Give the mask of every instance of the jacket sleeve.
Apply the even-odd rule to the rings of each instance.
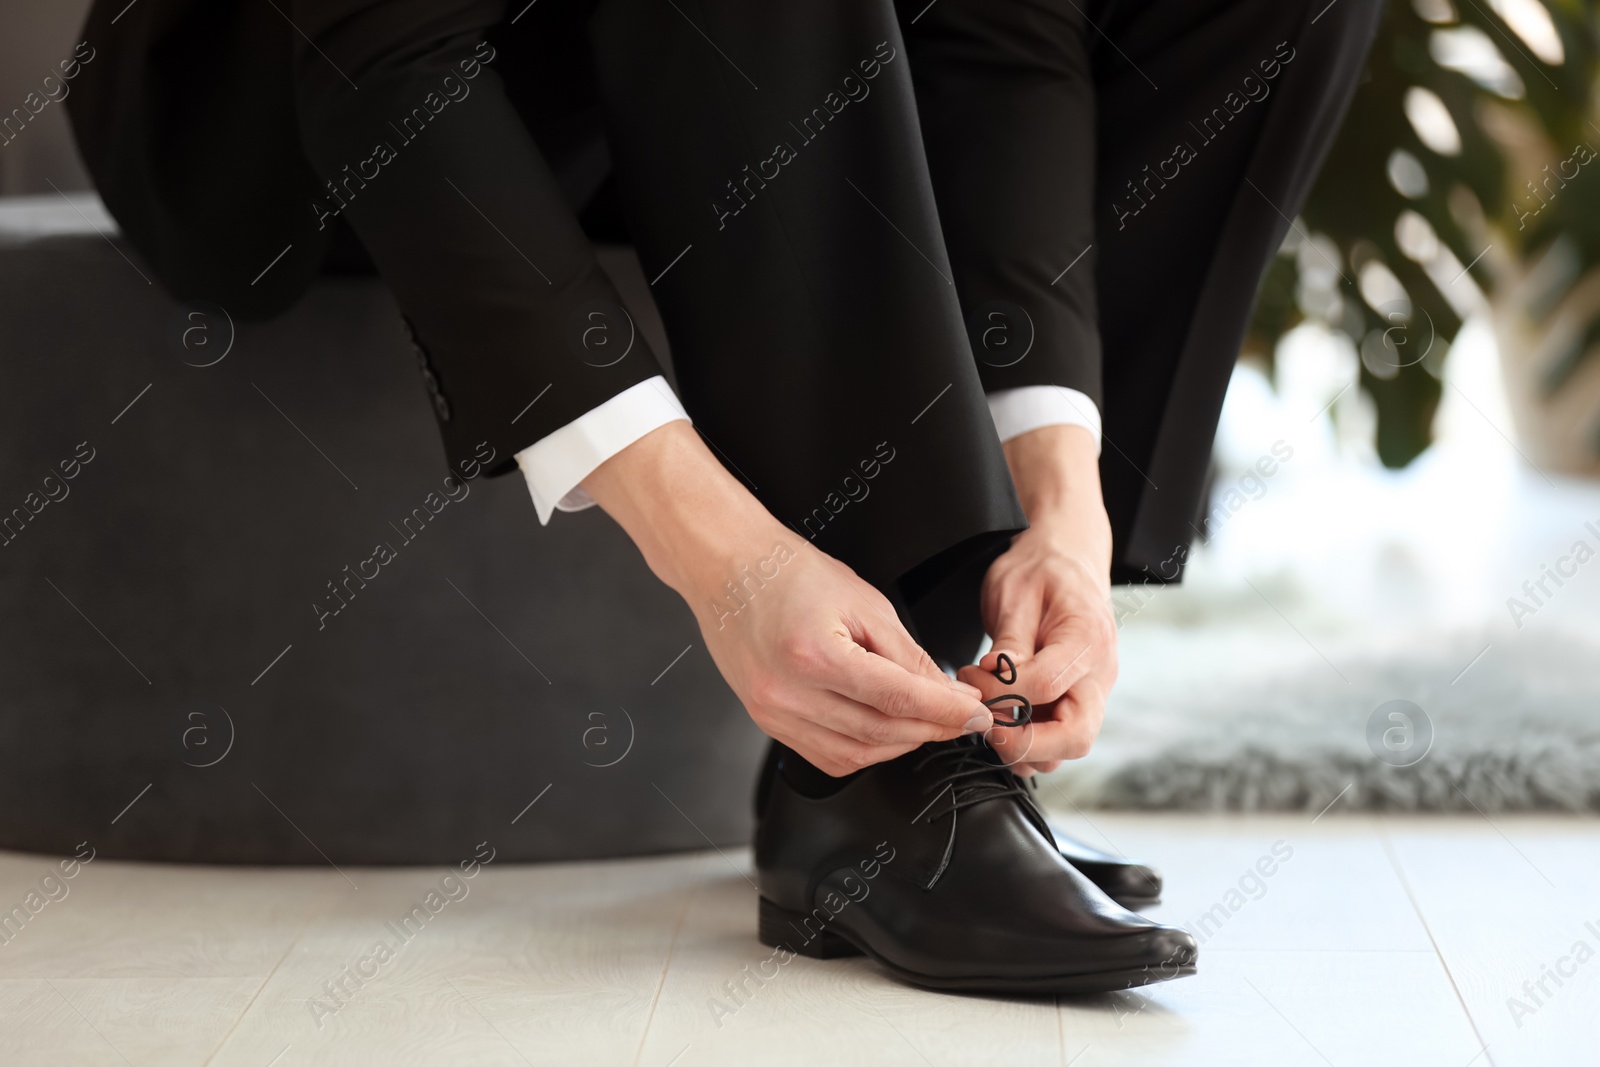
[[[513,455],[619,393],[662,372],[598,261],[559,184],[507,94],[496,66],[508,60],[484,35],[504,16],[504,4],[474,0],[303,0],[284,7],[295,25],[294,88],[302,147],[324,184],[322,196],[305,208],[318,229],[346,219],[365,246],[398,302],[453,470],[468,474],[513,470]]]

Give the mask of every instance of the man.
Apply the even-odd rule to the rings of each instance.
[[[97,3],[84,35],[102,54],[68,105],[105,202],[172,292],[261,317],[291,305],[352,230],[401,305],[452,467],[469,464],[485,442],[522,471],[540,520],[597,502],[629,533],[655,574],[685,598],[724,677],[774,744],[757,796],[761,938],[809,956],[867,952],[910,982],[952,989],[1051,992],[1121,988],[1193,972],[1193,939],[1122,908],[1157,896],[1157,876],[1054,835],[1023,780],[1089,751],[1117,668],[1109,583],[1179,575],[1222,397],[1262,268],[1278,246],[1344,110],[1377,19],[1375,2],[927,0],[744,4],[723,0],[548,0],[513,11],[488,0],[350,0],[273,4]],[[590,237],[629,238],[639,249],[674,346],[675,394],[596,263]],[[1020,706],[1014,724],[988,704]],[[994,649],[972,664],[985,631]]]

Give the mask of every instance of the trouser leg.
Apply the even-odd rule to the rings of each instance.
[[[995,304],[1021,309],[1031,348],[1022,360],[990,359],[976,341],[980,377],[988,389],[1052,383],[1080,390],[1101,404],[1106,417],[1101,474],[1115,537],[1113,576],[1118,580],[1170,580],[1181,574],[1226,382],[1254,305],[1258,280],[1304,199],[1346,107],[1382,5],[1368,0],[1296,3],[1256,0],[1079,6],[1066,0],[1009,4],[945,0],[934,8],[911,0],[901,4],[930,169],[957,288],[966,315]],[[992,550],[944,570],[915,590],[907,613],[923,646],[944,663],[968,663],[984,635],[977,598]]]
[[[1032,345],[1020,361],[978,348],[979,372],[987,389],[1050,383],[1083,391],[1100,404],[1104,418],[1102,479],[1114,535],[1115,578],[1176,578],[1191,536],[1221,399],[1251,312],[1260,276],[1307,192],[1349,100],[1382,5],[1371,0],[1231,0],[1116,2],[942,0],[933,7],[905,0],[906,34],[930,169],[957,287],[966,315],[1002,305]]]
[[[1097,21],[1105,36],[1095,44],[1098,132],[1096,223],[1099,320],[1104,356],[1104,430],[1101,479],[1117,542],[1113,574],[1119,581],[1169,579],[1179,574],[1192,536],[1222,400],[1255,303],[1260,279],[1304,200],[1348,106],[1381,13],[1381,0],[1207,0],[1203,3],[1160,1],[1105,5]]]
[[[750,8],[719,2],[672,8],[608,0],[594,21],[595,48],[611,141],[633,229],[675,343],[682,395],[712,447],[782,521],[886,590],[909,574],[915,587],[902,605],[927,601],[918,629],[970,634],[976,595],[933,596],[945,576],[976,591],[970,576],[1022,522],[980,401],[984,385],[1032,384],[973,361],[962,323],[976,301],[1043,301],[1034,323],[1044,344],[1026,372],[1095,394],[1098,369],[1105,427],[1101,474],[1115,538],[1114,578],[1173,577],[1181,569],[1226,382],[1249,317],[1259,277],[1305,194],[1347,103],[1376,23],[1377,4],[1217,0],[1204,4],[1023,5],[976,7],[948,0],[909,28],[909,52],[887,3]],[[1075,270],[1093,271],[1092,288],[1044,275],[1070,259],[1092,244]]]
[[[979,549],[1002,542],[1025,524],[984,402],[931,192],[901,32],[890,0],[646,3],[641,0],[603,0],[591,24],[601,95],[622,201],[670,336],[682,398],[714,452],[793,533],[840,559],[881,589],[954,546]]]
[[[1095,88],[1089,25],[1081,8],[1071,0],[943,0],[929,7],[924,0],[899,0],[921,127],[956,286],[968,323],[985,390],[1056,384],[1080,391],[1100,403],[1101,361],[1094,279]]]

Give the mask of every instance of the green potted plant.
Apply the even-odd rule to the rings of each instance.
[[[1519,447],[1543,471],[1600,475],[1600,45],[1600,16],[1588,0],[1392,0],[1350,112],[1302,215],[1297,253],[1291,244],[1267,272],[1250,347],[1269,355],[1282,333],[1309,317],[1345,332],[1361,352],[1361,384],[1377,405],[1377,452],[1386,466],[1403,466],[1429,445],[1443,359],[1466,315],[1483,312],[1498,342]]]

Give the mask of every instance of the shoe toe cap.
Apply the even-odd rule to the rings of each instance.
[[[1178,968],[1191,968],[1196,965],[1198,957],[1198,947],[1195,938],[1186,931],[1170,927],[1161,927],[1151,935],[1151,951],[1159,960],[1161,965],[1168,965]]]

